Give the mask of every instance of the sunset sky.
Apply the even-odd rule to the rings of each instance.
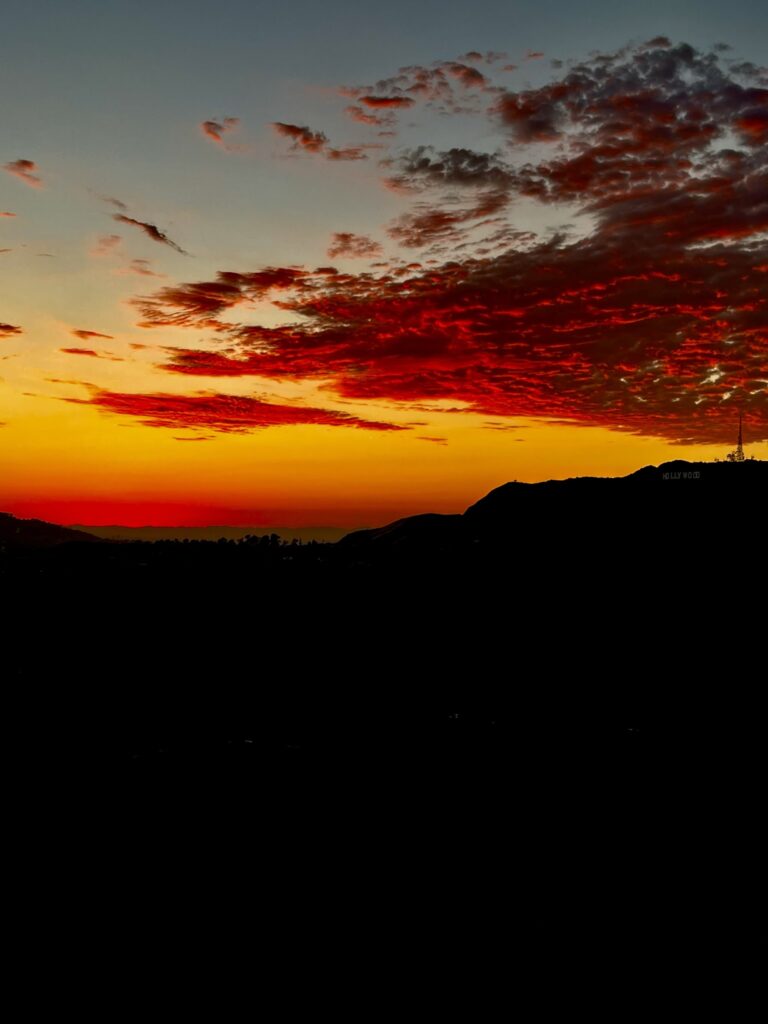
[[[764,0],[650,0],[637,4],[559,0],[415,0],[263,3],[258,0],[32,0],[3,10],[0,60],[0,510],[67,524],[365,526],[425,511],[458,512],[504,481],[621,473],[676,458],[712,460],[733,449],[742,410],[747,453],[768,459],[768,12]]]

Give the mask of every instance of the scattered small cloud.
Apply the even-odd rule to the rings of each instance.
[[[92,338],[99,338],[103,339],[114,340],[114,336],[93,331],[81,329],[73,329],[69,332],[74,336],[83,341],[86,341]]]
[[[388,114],[383,115],[367,112],[360,105],[350,105],[345,108],[345,112],[353,121],[370,126],[385,127],[391,126],[395,123],[392,116]]]
[[[23,333],[22,328],[11,324],[0,322],[0,338],[7,337],[17,336]]]
[[[160,278],[164,278],[168,276],[152,269],[151,260],[138,258],[131,261],[125,269],[125,272],[147,277]]]
[[[163,232],[155,225],[147,222],[143,222],[123,214],[114,214],[113,219],[118,222],[136,227],[145,233],[148,237],[154,241],[165,245],[173,249],[180,254],[188,256],[189,254]]]
[[[352,146],[341,148],[330,147],[328,138],[323,132],[313,131],[305,126],[299,126],[275,121],[272,126],[278,134],[288,138],[292,141],[291,152],[298,152],[303,151],[321,155],[326,159],[333,161],[350,161],[367,159],[366,149],[380,147],[367,145]]]
[[[374,109],[401,109],[413,107],[415,101],[411,97],[395,96],[387,96],[365,95],[360,97],[360,103]]]
[[[367,155],[364,151],[365,147],[360,146],[356,147],[348,147],[341,149],[329,148],[324,152],[327,159],[334,161],[362,160],[367,159]]]
[[[66,354],[96,358],[105,359],[112,361],[124,361],[122,358],[107,352],[101,352],[91,349],[75,347],[60,348],[59,351]]]
[[[372,258],[382,255],[382,246],[365,235],[358,235],[351,232],[336,232],[333,236],[333,241],[327,252],[329,259],[341,258]]]
[[[272,126],[276,132],[292,141],[294,150],[304,150],[308,152],[320,152],[326,146],[328,139],[324,133],[312,131],[309,127],[280,122],[273,122]]]
[[[99,195],[99,198],[104,202],[114,207],[120,211],[126,213],[128,212],[128,205],[116,198],[111,196]]]
[[[36,188],[42,188],[43,184],[41,178],[36,173],[39,169],[35,162],[27,159],[18,159],[3,165],[3,169],[9,173],[17,177],[31,187]]]
[[[93,256],[100,257],[107,256],[113,253],[120,244],[122,240],[121,236],[114,234],[104,235],[99,237],[95,245],[91,248],[90,253]]]
[[[225,117],[219,120],[207,120],[202,122],[199,126],[204,136],[228,152],[228,148],[223,137],[224,135],[237,129],[240,124],[240,119],[236,117]]]

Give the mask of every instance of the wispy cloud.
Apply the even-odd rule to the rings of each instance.
[[[110,340],[114,340],[114,336],[93,331],[80,329],[73,329],[69,332],[74,336],[83,341],[86,341],[92,338],[98,338]]]
[[[139,258],[131,261],[125,269],[125,273],[130,273],[146,277],[163,278],[168,276],[152,269],[151,261]]]
[[[236,117],[225,117],[219,120],[207,120],[200,123],[199,127],[204,136],[223,149],[229,151],[223,136],[237,129],[240,124],[240,119]]]
[[[114,234],[100,236],[95,244],[90,251],[91,255],[101,257],[111,255],[119,246],[122,240],[121,236]]]
[[[122,357],[116,356],[112,353],[77,347],[65,347],[58,350],[66,354],[95,358],[106,359],[112,361],[124,361]]]
[[[113,219],[118,222],[135,227],[144,232],[148,237],[154,241],[165,245],[173,249],[181,255],[190,255],[155,225],[147,222],[143,222],[123,214],[114,214]]]
[[[36,188],[42,188],[43,184],[42,180],[37,173],[39,169],[35,162],[27,159],[18,159],[15,161],[4,164],[3,169],[21,180],[31,187]]]
[[[178,429],[196,429],[205,428],[222,433],[244,433],[267,427],[306,424],[337,427],[347,427],[377,431],[388,431],[405,429],[395,424],[362,419],[342,412],[305,406],[272,403],[256,397],[230,395],[213,392],[200,392],[184,395],[165,393],[121,393],[101,389],[92,385],[85,385],[91,391],[88,398],[63,397],[66,402],[95,406],[108,413],[137,418],[144,426]]]
[[[114,207],[122,212],[127,213],[129,208],[123,201],[114,197],[102,195],[98,197],[104,202]]]
[[[380,256],[382,252],[382,246],[365,235],[358,235],[351,232],[335,232],[333,236],[333,240],[327,252],[328,257],[332,259],[341,257],[350,258],[372,258]]]
[[[388,113],[382,115],[365,111],[360,105],[350,105],[345,108],[345,112],[353,120],[364,125],[382,127],[390,127],[394,125],[395,121],[392,115]]]

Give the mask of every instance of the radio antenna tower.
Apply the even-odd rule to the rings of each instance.
[[[746,460],[743,449],[743,431],[742,427],[743,415],[741,411],[739,414],[739,424],[738,441],[736,449],[727,456],[728,461],[735,462],[741,462]]]

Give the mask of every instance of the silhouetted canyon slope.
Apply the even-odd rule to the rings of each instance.
[[[83,531],[60,526],[35,519],[21,519],[7,513],[0,512],[0,549],[6,545],[37,547],[46,547],[75,542],[97,542],[98,538]]]

